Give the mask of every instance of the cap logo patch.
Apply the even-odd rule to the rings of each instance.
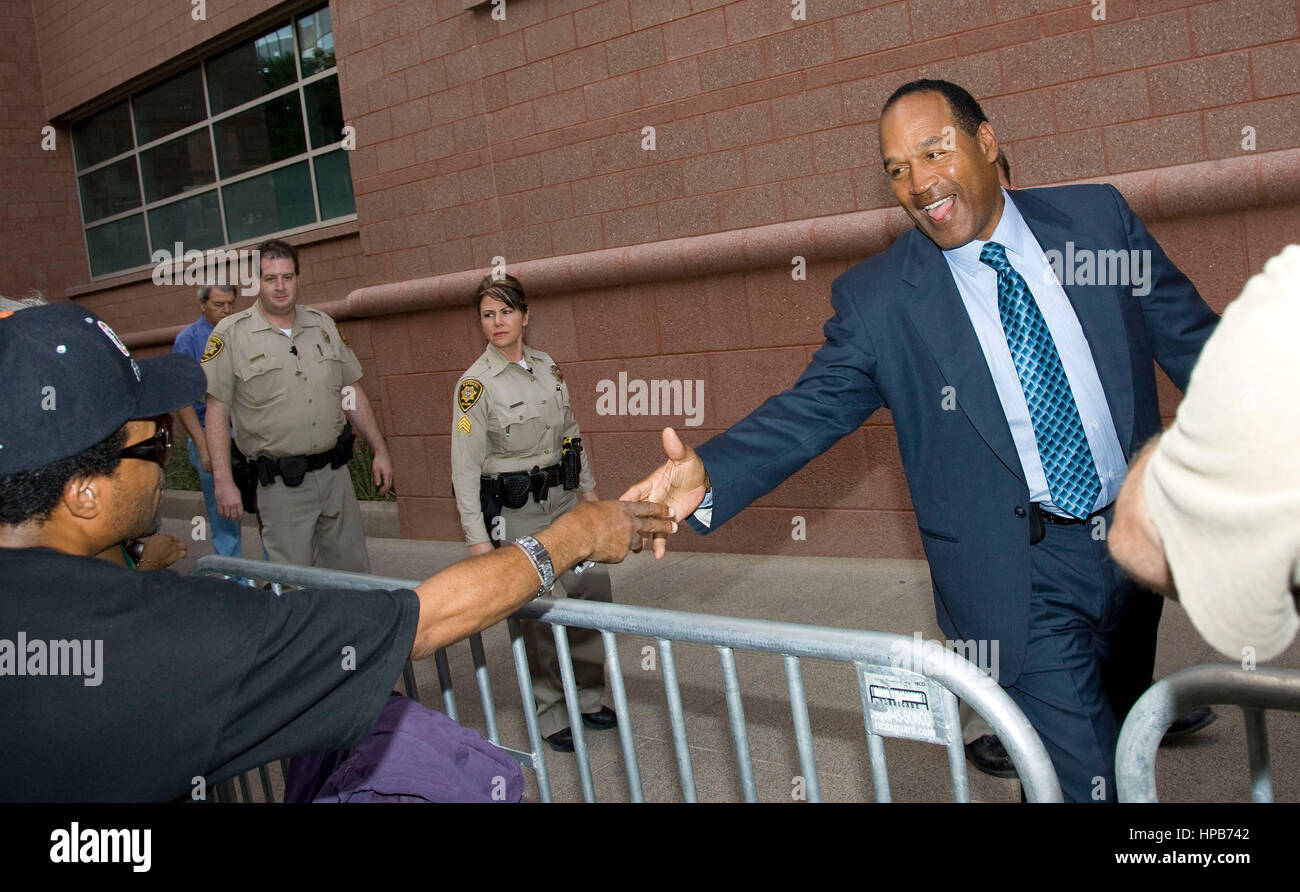
[[[475,379],[467,379],[461,384],[458,395],[458,404],[462,412],[468,412],[471,407],[479,400],[483,391],[483,385]]]
[[[224,348],[224,341],[219,337],[214,334],[209,338],[204,352],[201,358],[201,362],[205,363],[219,355]]]
[[[127,348],[107,323],[101,320],[97,324],[100,330],[110,339],[123,355],[129,358],[130,354]]]

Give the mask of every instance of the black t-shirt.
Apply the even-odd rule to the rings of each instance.
[[[48,549],[0,549],[0,801],[155,801],[189,797],[197,775],[210,785],[255,766],[298,752],[349,748],[358,742],[375,722],[413,644],[419,601],[414,592],[303,590],[280,595],[218,579],[180,576],[169,571],[131,572],[103,561]]]

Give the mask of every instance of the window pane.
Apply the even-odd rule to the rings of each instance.
[[[305,97],[307,117],[312,147],[319,148],[338,142],[343,138],[342,129],[344,124],[339,93],[337,76],[332,76],[303,86],[303,92]]]
[[[140,196],[134,155],[80,177],[79,181],[83,210],[83,222],[88,223],[140,206]]]
[[[230,241],[235,242],[312,223],[316,220],[308,167],[305,161],[259,176],[253,177],[222,189]]]
[[[77,170],[97,164],[133,148],[128,103],[124,101],[86,120],[73,125],[71,129]]]
[[[237,175],[306,152],[306,147],[299,94],[295,91],[215,123],[214,128],[221,174],[223,178]]]
[[[335,66],[334,44],[329,9],[325,7],[298,20],[299,45],[301,54],[301,69],[304,77]]]
[[[355,206],[347,151],[339,150],[314,159],[321,214],[321,219],[325,220],[355,213]]]
[[[209,134],[206,128],[172,140],[140,154],[141,168],[146,202],[152,202],[214,182],[215,174]]]
[[[143,215],[136,215],[85,231],[86,235],[92,276],[96,276],[149,264],[149,254],[146,241]]]
[[[133,99],[136,129],[138,144],[145,144],[177,130],[203,120],[207,115],[202,93],[202,85],[200,72],[197,67],[177,77],[136,95]]]
[[[212,113],[216,114],[250,101],[297,80],[291,26],[287,24],[278,30],[215,57],[206,64]]]
[[[188,198],[148,211],[149,232],[154,246],[172,251],[175,242],[182,242],[185,251],[193,249],[203,250],[220,246],[224,243],[218,196],[215,189],[206,193]]]

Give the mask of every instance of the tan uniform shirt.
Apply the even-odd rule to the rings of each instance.
[[[453,484],[466,541],[471,545],[489,541],[479,498],[481,475],[531,470],[535,466],[543,468],[559,463],[564,438],[581,436],[570,407],[569,390],[558,367],[547,354],[525,345],[523,353],[531,372],[506,358],[491,344],[459,380],[453,400],[451,466]],[[584,451],[579,492],[593,491],[596,484]]]
[[[362,378],[359,361],[337,331],[334,321],[324,312],[308,306],[297,305],[291,337],[270,323],[255,301],[254,305],[219,322],[211,335],[201,364],[207,376],[207,392],[229,406],[234,438],[240,450],[249,457],[264,455],[276,458],[320,453],[332,447],[345,423],[341,390]]]
[[[1300,331],[1300,246],[1292,245],[1266,264],[1262,273],[1251,278],[1239,298],[1228,306],[1217,329],[1205,344],[1173,423],[1154,449],[1142,479],[1149,515],[1159,531],[1178,596],[1197,630],[1221,653],[1240,661],[1250,646],[1259,661],[1281,654],[1300,630],[1300,468],[1300,353],[1295,344]]]

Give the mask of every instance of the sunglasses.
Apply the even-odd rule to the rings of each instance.
[[[139,459],[153,462],[165,468],[169,451],[172,444],[170,430],[170,416],[158,416],[148,420],[153,420],[157,426],[157,431],[154,436],[146,440],[126,447],[119,454],[122,459]]]

